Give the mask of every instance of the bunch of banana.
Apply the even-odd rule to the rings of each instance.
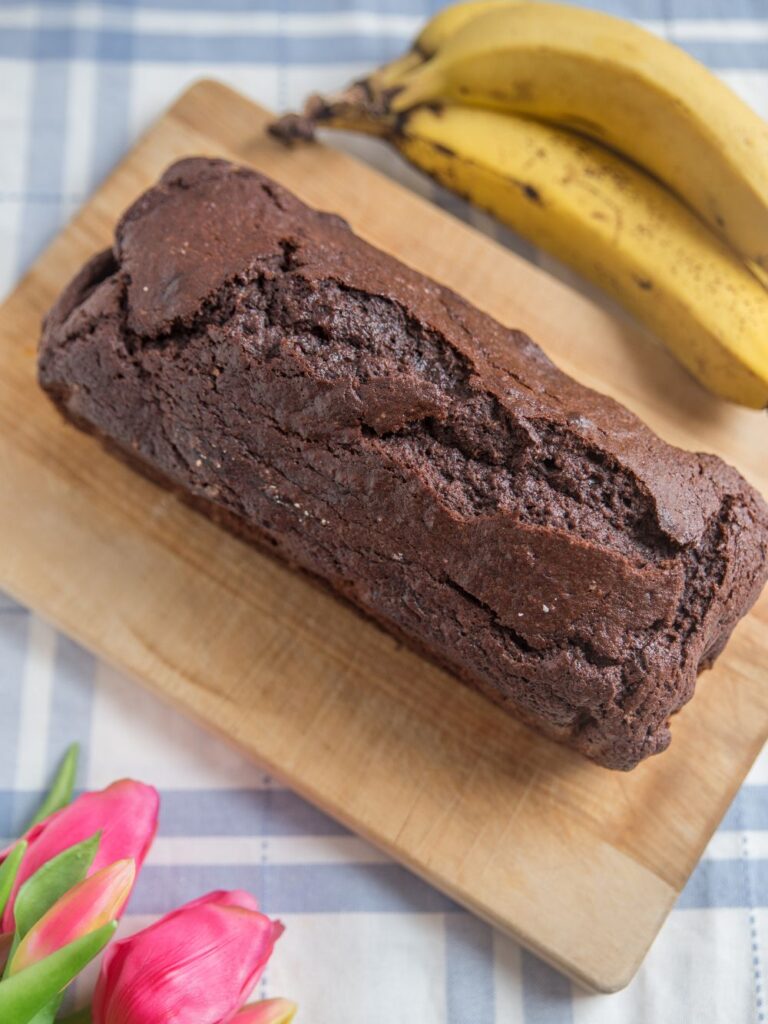
[[[302,119],[283,120],[282,135],[300,134],[318,125],[369,132],[388,138],[408,160],[446,186],[463,195],[601,286],[658,334],[701,383],[723,397],[757,409],[768,405],[768,300],[764,272],[768,270],[768,127],[714,76],[679,49],[620,19],[570,6],[512,0],[477,0],[445,9],[429,23],[406,54],[334,98],[310,97]]]

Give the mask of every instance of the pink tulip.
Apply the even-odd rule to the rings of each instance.
[[[267,999],[245,1007],[232,1019],[232,1024],[290,1024],[296,1014],[297,1008],[296,1004],[284,998]]]
[[[19,945],[11,963],[10,974],[14,974],[45,958],[55,951],[117,919],[123,909],[132,889],[136,872],[134,861],[129,859],[117,862],[96,872],[63,895],[30,930]]]
[[[93,1001],[92,1016],[94,1024],[155,1024],[159,1021],[172,1021],[176,1024],[223,1024],[230,1021],[252,991],[270,958],[275,943],[284,927],[260,913],[255,900],[245,892],[214,892],[176,910],[141,932],[110,946],[105,954]]]
[[[3,918],[1,931],[12,931],[14,926],[13,907],[18,888],[45,863],[65,850],[101,831],[101,840],[89,873],[93,874],[105,866],[126,858],[134,860],[138,872],[153,840],[157,827],[159,800],[156,789],[131,780],[121,780],[100,791],[86,793],[30,830],[25,837],[29,845],[20,866]]]

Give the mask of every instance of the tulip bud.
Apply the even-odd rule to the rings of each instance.
[[[159,1021],[172,1021],[176,1024],[222,1024],[230,1021],[251,993],[271,955],[274,944],[284,928],[259,912],[255,900],[243,892],[214,892],[178,909],[144,930],[110,946],[105,954],[93,1001],[92,1012],[93,1024],[155,1024]]]
[[[232,1024],[290,1024],[296,1014],[297,1008],[296,1004],[284,998],[272,998],[245,1007],[232,1019]]]
[[[29,844],[20,865],[3,917],[1,931],[12,931],[14,927],[13,907],[19,888],[44,864],[65,850],[99,832],[101,836],[98,849],[89,873],[93,874],[106,866],[123,859],[132,859],[138,872],[153,840],[157,827],[159,799],[155,789],[131,780],[121,780],[100,791],[86,793],[30,830],[25,837]]]
[[[136,872],[134,860],[122,860],[102,869],[84,880],[66,893],[48,910],[23,938],[14,955],[10,967],[11,976],[39,961],[72,942],[101,928],[119,917],[132,890]]]

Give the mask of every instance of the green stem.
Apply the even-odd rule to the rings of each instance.
[[[71,801],[73,793],[79,756],[79,745],[75,742],[67,750],[51,786],[43,802],[28,827],[30,828],[39,823],[51,814],[61,809]]]
[[[92,1024],[91,1007],[86,1007],[64,1018],[60,1018],[55,1024]]]
[[[5,1024],[28,1024],[56,997],[61,994],[76,976],[99,954],[112,938],[117,927],[117,922],[113,921],[101,928],[79,938],[48,956],[0,982],[0,1020]]]
[[[0,866],[0,915],[3,914],[12,890],[18,870],[27,848],[27,840],[21,840],[14,847]]]

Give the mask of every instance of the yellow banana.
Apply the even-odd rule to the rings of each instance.
[[[723,242],[656,180],[599,145],[566,130],[518,116],[450,104],[439,109],[417,108],[397,120],[375,122],[362,113],[365,129],[385,135],[408,160],[447,187],[467,197],[543,249],[560,258],[609,293],[653,330],[698,380],[714,394],[759,409],[768,405],[768,291]],[[329,126],[355,129],[354,116],[347,107],[341,122],[325,121]]]
[[[652,172],[692,207],[745,258],[768,270],[768,126],[706,68],[677,48],[630,23],[601,13],[554,3],[523,3],[487,12],[460,27],[440,49],[436,56],[397,80],[401,88],[390,100],[392,110],[399,113],[419,104],[448,101],[524,114],[572,128],[613,148]]]
[[[465,2],[453,4],[443,8],[427,22],[415,40],[414,47],[425,59],[434,56],[450,38],[472,21],[482,15],[494,10],[501,10],[519,5],[523,0],[465,0]]]
[[[513,6],[522,0],[465,0],[442,9],[428,21],[416,38],[411,48],[403,55],[373,73],[371,79],[377,88],[385,88],[397,82],[401,76],[412,70],[437,53],[450,37],[472,20],[492,10]]]
[[[310,133],[312,123],[319,124],[332,117],[336,127],[380,134],[380,119],[387,114],[391,90],[427,60],[435,56],[454,34],[475,19],[491,11],[515,6],[524,0],[466,0],[443,9],[427,22],[408,51],[337,93],[327,96],[313,95],[308,99],[302,119],[283,119],[281,126],[273,126],[272,132],[286,141]],[[352,124],[344,124],[343,112],[349,108]],[[366,118],[360,118],[364,107],[366,111]]]

